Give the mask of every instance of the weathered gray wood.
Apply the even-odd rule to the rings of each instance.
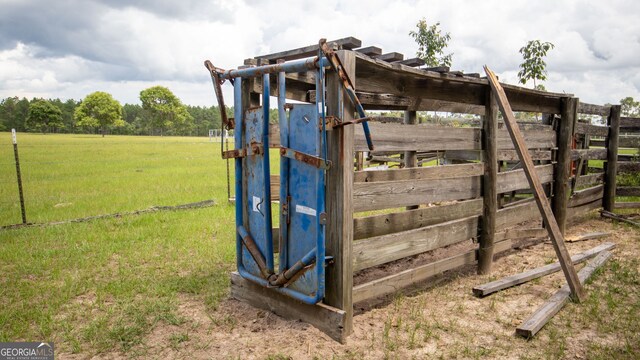
[[[528,238],[543,238],[548,237],[547,229],[541,228],[530,228],[526,229],[514,228],[512,229],[508,229],[504,231],[496,233],[495,237],[496,241],[509,240],[523,239]]]
[[[321,303],[314,305],[307,304],[297,301],[292,298],[265,287],[253,283],[241,277],[236,271],[231,274],[231,297],[241,301],[246,302],[255,307],[272,312],[287,319],[296,320],[301,320],[310,324],[340,343],[344,343],[348,334],[345,332],[346,316],[346,312],[342,310]]]
[[[529,149],[529,154],[533,160],[544,160],[546,161],[551,160],[551,150]],[[498,161],[518,161],[519,159],[516,150],[498,150]]]
[[[580,235],[566,238],[567,243],[568,242],[578,242],[604,238],[609,236],[612,234],[609,232],[594,232],[590,233],[582,234]]]
[[[610,110],[610,106],[604,106],[591,104],[580,102],[578,106],[578,113],[582,114],[597,115],[606,116],[608,115]]]
[[[627,223],[635,226],[640,227],[640,222],[637,222],[620,215],[619,215],[605,210],[601,210],[600,212],[602,217],[603,217]],[[624,203],[627,204],[632,204],[630,203]]]
[[[603,183],[604,175],[603,173],[597,173],[595,174],[591,174],[580,176],[577,181],[576,184],[577,187],[581,187],[590,186]]]
[[[616,193],[617,196],[636,196],[636,197],[640,196],[640,186],[617,186]]]
[[[395,293],[400,290],[405,288],[409,288],[417,283],[426,281],[443,273],[463,266],[475,264],[477,261],[477,250],[472,250],[467,252],[444,259],[410,269],[362,284],[354,287],[354,303],[372,299],[386,295]],[[495,242],[494,247],[494,255],[505,251],[511,249],[512,244],[511,240]]]
[[[410,230],[453,220],[474,216],[478,216],[482,214],[483,199],[474,199],[455,203],[436,206],[386,214],[381,214],[358,218],[354,218],[354,240],[383,235]]]
[[[587,124],[579,122],[576,125],[575,133],[588,135],[605,137],[608,136],[608,126],[600,126]]]
[[[567,208],[568,200],[571,190],[570,183],[571,169],[571,151],[573,140],[574,127],[577,117],[577,111],[578,99],[574,98],[564,98],[562,101],[562,108],[561,119],[557,131],[557,143],[558,149],[556,155],[557,162],[553,187],[552,209],[561,234],[564,235],[567,221]]]
[[[522,131],[527,149],[553,148],[556,146],[556,133],[552,130],[532,130]],[[515,148],[507,130],[502,129],[498,131],[497,139],[498,137],[498,150],[510,150]]]
[[[607,150],[603,148],[604,149],[593,148],[595,149],[571,149],[571,160],[574,161],[579,159],[592,160],[605,160],[607,156]]]
[[[620,122],[620,127],[623,128],[628,128],[632,127],[633,128],[640,127],[640,118],[638,117],[621,117]]]
[[[380,55],[382,54],[382,49],[378,47],[374,46],[369,46],[362,48],[354,50],[356,51],[369,56]]]
[[[421,180],[385,181],[370,183],[354,183],[353,188],[353,210],[357,212],[401,207],[443,201],[472,199],[480,196],[481,181],[479,176],[472,176],[464,178]]]
[[[568,204],[569,207],[576,207],[592,202],[596,200],[602,199],[604,186],[602,185],[597,185],[597,186],[581,190],[575,192],[569,201]]]
[[[333,264],[326,269],[326,286],[325,303],[346,312],[344,332],[349,335],[352,330],[353,307],[352,296],[353,281],[352,268],[353,218],[352,196],[354,148],[353,144],[354,132],[354,126],[346,126],[329,131],[328,138],[329,160],[333,163],[327,173],[327,206],[328,222],[326,230],[326,255],[335,257]],[[344,91],[342,83],[335,71],[327,71],[327,115],[334,116],[343,116],[343,121],[352,121],[355,108]],[[354,52],[346,51],[337,51],[337,55],[341,61],[345,71],[356,86]]]
[[[618,161],[617,164],[617,172],[618,174],[623,173],[632,173],[632,174],[640,172],[640,162],[624,161]]]
[[[568,302],[572,293],[569,287],[565,285],[549,299],[518,327],[516,329],[517,334],[526,338],[531,338]],[[613,255],[607,251],[603,251],[587,264],[578,274],[579,280],[581,284],[585,283],[587,279]]]
[[[299,48],[265,55],[256,56],[255,59],[264,59],[268,60],[274,64],[277,60],[282,59],[286,61],[310,57],[317,55],[318,49],[319,49],[318,44],[311,45]],[[346,37],[338,40],[328,41],[327,44],[342,49],[353,49],[361,46],[361,41],[353,37]]]
[[[621,105],[613,105],[609,114],[607,122],[609,129],[609,135],[606,140],[607,156],[607,160],[605,164],[604,191],[603,200],[603,208],[607,211],[611,211],[615,208],[616,186],[616,180],[618,168],[617,158],[619,141],[620,120],[621,112]]]
[[[412,58],[410,59],[409,59],[398,61],[398,63],[412,67],[416,67],[420,66],[425,65],[425,61],[423,59],[419,58]]]
[[[483,180],[483,211],[481,231],[479,240],[478,259],[478,274],[486,274],[490,273],[492,268],[496,226],[496,214],[498,207],[497,200],[498,190],[498,144],[497,140],[498,124],[498,108],[496,103],[494,94],[491,92],[487,92],[487,102],[483,124],[484,169]]]
[[[418,166],[417,153],[414,151],[404,151],[404,164],[405,168],[409,169],[410,168],[414,168]],[[418,122],[417,115],[417,111],[405,111],[404,116],[404,124],[409,125],[416,125]],[[417,205],[407,206],[407,210],[417,209],[419,206]]]
[[[498,280],[477,286],[472,289],[474,295],[480,297],[484,297],[491,294],[511,287],[516,286],[561,270],[560,264],[557,262],[534,269],[523,272],[518,274],[505,277]],[[581,253],[572,256],[571,259],[574,265],[581,263],[596,256],[603,251],[608,251],[614,249],[617,244],[611,243],[605,243]]]
[[[619,148],[636,148],[640,147],[640,136],[634,135],[619,135],[618,144]],[[590,141],[590,146],[601,147],[607,147],[605,141],[597,139]]]
[[[391,62],[400,61],[404,59],[404,55],[400,53],[394,52],[389,52],[391,53],[387,53],[377,56],[373,56],[373,58],[383,61],[387,62]]]
[[[599,198],[598,200],[578,206],[569,208],[567,213],[568,219],[574,221],[582,216],[602,207],[602,202]]]
[[[422,125],[408,125],[370,122],[369,125],[375,145],[377,151],[417,151],[452,150],[481,149],[480,140],[480,129],[466,128],[460,128],[438,127]],[[368,151],[364,135],[361,130],[355,133],[355,143],[356,151]]]
[[[497,193],[504,193],[524,189],[529,189],[530,187],[524,169],[508,171],[497,173]],[[554,180],[553,177],[554,171],[552,163],[547,165],[541,165],[535,166],[536,172],[542,183],[548,183]]]
[[[568,253],[564,243],[563,235],[552,210],[534,166],[533,162],[528,153],[523,136],[519,129],[506,95],[500,84],[495,77],[495,74],[485,66],[484,68],[492,90],[496,94],[497,100],[504,117],[510,135],[521,160],[527,178],[534,193],[534,197],[547,228],[555,250],[562,267],[565,276],[573,294],[579,302],[585,298],[584,290],[578,280],[576,271],[570,261]],[[563,118],[566,122],[572,114],[575,115],[577,104],[577,99],[565,99],[570,106],[563,107]],[[565,187],[568,187],[568,175],[566,179],[562,178],[565,183]],[[571,135],[573,126],[568,129]],[[569,158],[569,150],[565,156]],[[556,196],[562,195],[557,193]]]
[[[450,165],[434,166],[417,168],[385,170],[365,170],[354,173],[354,182],[365,182],[369,183],[383,181],[418,180],[426,180],[450,178],[465,177],[482,175],[483,171],[483,164],[461,164],[457,165]]]
[[[535,202],[532,198],[530,201],[517,205],[497,210],[496,227],[496,231],[499,231],[526,221],[537,220],[542,218]]]
[[[640,208],[640,202],[616,202],[615,207],[617,209]]]
[[[370,267],[418,254],[473,238],[477,237],[478,217],[474,216],[416,229],[355,241],[353,248],[353,264],[354,272]]]

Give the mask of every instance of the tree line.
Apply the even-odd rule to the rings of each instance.
[[[13,128],[21,132],[60,133],[81,133],[129,135],[167,135],[190,136],[207,136],[209,129],[219,129],[222,122],[218,106],[197,106],[185,105],[167,87],[155,86],[144,90],[140,94],[141,104],[121,104],[108,93],[99,91],[89,94],[83,100],[67,99],[69,100],[33,98],[32,99],[13,97],[4,98],[0,103],[0,131],[8,131]],[[233,116],[233,109],[227,109],[229,116]]]

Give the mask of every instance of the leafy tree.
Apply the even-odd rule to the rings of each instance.
[[[440,23],[438,22],[434,25],[429,26],[423,17],[416,25],[417,31],[410,31],[409,35],[415,40],[418,45],[417,57],[418,57],[425,61],[426,65],[430,67],[443,66],[451,66],[452,60],[452,53],[444,55],[444,50],[447,46],[451,38],[450,33],[444,33],[439,29]]]
[[[31,102],[29,106],[28,114],[26,120],[26,125],[27,129],[32,130],[39,131],[43,133],[49,132],[64,127],[61,110],[49,101],[39,99]]]
[[[3,123],[7,130],[13,128],[19,131],[25,131],[26,127],[25,122],[27,117],[29,106],[29,101],[25,98],[20,99],[17,97],[9,97],[0,101],[0,123]]]
[[[633,97],[627,97],[625,98],[620,100],[621,108],[622,115],[630,117],[639,117],[640,115],[640,103],[639,101],[635,101]]]
[[[156,129],[160,131],[161,136],[165,130],[172,128],[183,128],[193,121],[192,117],[188,112],[186,108],[182,103],[168,88],[160,86],[154,86],[140,92],[140,98],[143,109],[149,113],[148,123],[150,129]]]
[[[545,81],[547,76],[546,63],[543,59],[547,54],[548,51],[554,48],[553,44],[549,42],[542,42],[539,40],[531,40],[523,47],[518,51],[522,54],[524,61],[520,66],[520,70],[518,73],[518,77],[521,84],[525,85],[529,80],[533,80],[534,85],[534,89],[544,89],[544,87],[540,88],[536,83],[536,80]]]
[[[118,101],[114,99],[111,95],[105,92],[97,91],[86,96],[83,102],[75,109],[74,117],[78,126],[95,127],[99,127],[103,138],[105,136],[107,128],[111,126],[124,126],[124,122],[122,119],[122,107]]]

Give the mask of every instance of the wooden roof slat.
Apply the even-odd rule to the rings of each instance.
[[[256,56],[255,59],[266,59],[272,62],[274,62],[279,59],[283,59],[286,61],[304,58],[314,56],[317,54],[318,48],[318,44],[315,44],[299,48],[265,55]],[[330,45],[335,44],[337,48],[351,50],[362,46],[361,40],[351,37],[344,38],[326,42]]]
[[[414,67],[425,65],[425,61],[419,58],[410,58],[412,59],[401,60],[403,61],[398,61],[398,63],[402,64],[407,66]]]
[[[391,53],[386,53],[378,56],[374,56],[375,59],[383,61],[388,62],[402,61],[404,59],[404,55],[400,53],[394,52],[389,52]]]
[[[370,47],[366,47],[354,50],[356,51],[363,54],[370,56],[374,56],[381,55],[382,53],[382,49],[378,47],[372,46],[368,46]]]

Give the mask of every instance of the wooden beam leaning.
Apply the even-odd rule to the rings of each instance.
[[[607,211],[613,211],[615,207],[616,186],[617,170],[617,164],[620,126],[621,106],[619,105],[612,105],[607,121],[609,128],[609,135],[606,139],[607,157],[607,161],[605,165],[604,193],[603,198],[603,208]]]
[[[527,178],[533,190],[535,199],[540,212],[542,215],[546,225],[556,253],[572,293],[577,301],[581,301],[585,298],[584,290],[578,279],[577,274],[570,260],[570,257],[565,246],[563,235],[556,221],[552,210],[541,183],[536,173],[533,162],[527,150],[526,145],[508,101],[505,93],[500,84],[497,80],[494,73],[486,66],[484,66],[492,91],[496,94],[498,104],[504,116],[506,125],[522,163]]]
[[[345,311],[321,303],[314,305],[306,304],[262,286],[253,283],[241,277],[236,271],[231,274],[231,297],[246,302],[255,307],[272,312],[287,319],[301,320],[310,324],[322,331],[335,340],[344,343],[348,334],[344,329],[347,316]]]
[[[352,330],[353,313],[352,290],[353,286],[352,253],[353,231],[353,205],[352,198],[354,165],[354,126],[345,126],[328,131],[328,157],[332,164],[327,174],[327,198],[326,211],[328,215],[326,234],[326,254],[334,257],[334,263],[326,268],[326,285],[325,302],[329,305],[344,310],[346,315],[344,325],[345,334],[350,334]],[[349,121],[354,118],[355,108],[344,92],[341,80],[336,72],[331,71],[327,72],[327,116],[343,116],[343,121]],[[354,52],[344,50],[335,52],[342,62],[345,71],[356,85]]]
[[[570,288],[566,285],[549,299],[516,329],[517,334],[526,338],[531,338],[568,302],[571,294]],[[583,283],[594,273],[596,269],[603,265],[612,255],[609,251],[605,251],[598,254],[595,259],[591,260],[584,268],[580,270],[579,277],[579,281]]]
[[[557,262],[534,269],[523,272],[519,274],[508,276],[501,279],[477,286],[472,289],[474,295],[478,297],[484,297],[493,293],[518,285],[525,283],[529,281],[561,270],[560,264]],[[574,264],[578,264],[594,257],[598,255],[600,252],[614,249],[616,245],[613,243],[605,243],[584,252],[571,257],[571,259]]]
[[[493,246],[495,239],[497,209],[498,155],[497,135],[498,127],[498,109],[493,92],[487,91],[487,103],[485,109],[485,115],[483,119],[483,137],[482,137],[484,152],[484,170],[482,191],[483,195],[483,211],[481,231],[479,242],[478,261],[478,266],[477,270],[478,274],[487,274],[491,272],[493,260]]]

